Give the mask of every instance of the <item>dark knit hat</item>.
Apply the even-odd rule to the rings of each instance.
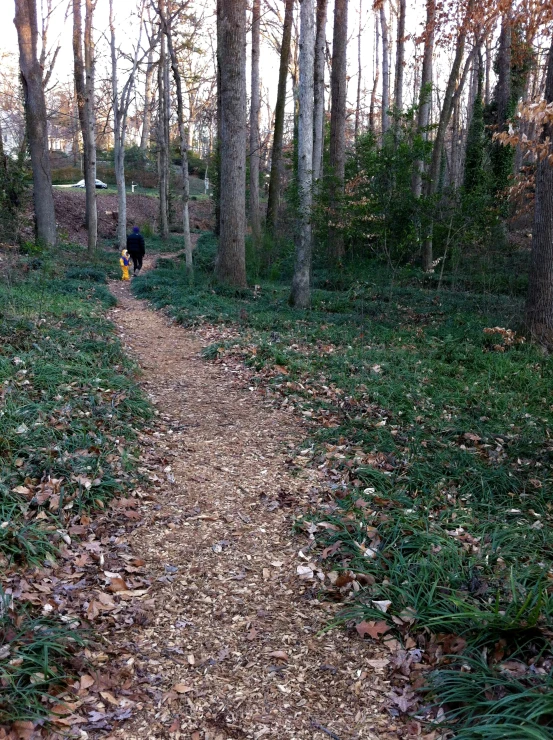
[[[139,227],[135,226],[133,228],[133,233],[138,234],[139,232]]]

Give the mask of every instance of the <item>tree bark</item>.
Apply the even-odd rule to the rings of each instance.
[[[159,10],[167,43],[177,96],[177,114],[180,145],[182,180],[182,210],[183,236],[185,251],[185,260],[187,272],[190,276],[193,271],[192,246],[190,233],[189,210],[189,202],[190,194],[188,164],[188,138],[185,126],[182,83],[182,79],[179,68],[177,55],[173,45],[172,30],[172,13],[171,0],[169,0],[166,15],[163,0],[159,4]]]
[[[43,85],[42,72],[37,55],[37,46],[38,32],[35,0],[16,0],[14,22],[17,30],[20,56],[20,67],[24,98],[27,134],[30,150],[33,179],[33,193],[36,224],[36,236],[40,243],[50,246],[56,245],[57,233],[49,157],[47,119]]]
[[[485,79],[485,90],[484,101],[485,105],[489,105],[491,98],[491,81],[492,59],[492,41],[489,35],[486,39],[486,56]]]
[[[260,79],[259,75],[260,55],[260,35],[261,15],[260,0],[253,0],[252,13],[252,48],[251,71],[251,95],[250,118],[250,218],[252,238],[255,249],[259,249],[261,238],[260,210],[259,195],[260,151],[260,132],[259,128],[260,110]]]
[[[314,110],[313,101],[315,37],[313,0],[300,0],[300,45],[299,68],[299,105],[298,128],[298,179],[299,201],[299,220],[297,232],[295,268],[290,299],[291,304],[299,309],[309,307],[312,245],[312,229],[311,224],[313,161],[313,126]]]
[[[81,0],[73,0],[73,45],[75,86],[80,124],[83,143],[83,163],[85,186],[87,241],[89,255],[93,254],[97,246],[97,231],[96,166],[95,115],[94,94],[94,43],[92,30],[93,12],[93,5],[91,0],[86,0],[86,7],[84,41],[84,59],[83,55],[83,44]]]
[[[538,341],[544,344],[549,348],[553,347],[553,170],[552,157],[553,125],[550,121],[542,127],[540,140],[543,145],[548,141],[547,155],[538,162],[536,174],[534,223],[528,295],[526,304],[525,321],[529,333]],[[548,54],[545,99],[547,103],[553,103],[553,41]]]
[[[374,75],[373,86],[371,94],[369,114],[369,130],[373,135],[376,130],[375,112],[376,106],[376,98],[378,87],[380,72],[380,63],[379,59],[380,45],[380,26],[379,19],[375,13],[374,17],[375,29],[374,56]]]
[[[382,109],[381,113],[382,117],[382,136],[386,133],[390,126],[389,116],[388,112],[389,108],[390,77],[389,72],[389,32],[385,9],[385,0],[382,0],[379,11],[380,15],[381,32],[382,36]]]
[[[114,139],[114,165],[117,188],[118,204],[118,225],[117,229],[119,248],[123,249],[126,245],[127,215],[127,207],[125,177],[125,144],[127,124],[127,117],[138,61],[138,55],[141,43],[143,2],[141,7],[139,35],[134,55],[132,68],[121,92],[121,99],[119,95],[117,55],[115,33],[115,27],[113,9],[113,0],[109,0],[109,14],[111,65],[112,101]]]
[[[501,32],[499,42],[499,48],[497,61],[498,69],[498,75],[495,95],[497,104],[497,118],[498,130],[502,130],[507,120],[511,94],[511,56],[512,38],[511,21],[510,14],[506,13],[503,18]]]
[[[397,35],[396,61],[395,70],[394,105],[397,112],[401,112],[403,105],[404,64],[405,50],[405,30],[406,8],[406,0],[399,0]]]
[[[330,151],[329,156],[330,171],[334,181],[332,186],[330,207],[332,220],[336,221],[339,217],[340,202],[344,187],[345,165],[345,139],[346,117],[347,79],[347,26],[348,0],[335,0],[334,17],[331,81]],[[344,243],[341,231],[331,227],[329,231],[329,241],[332,254],[338,259],[342,258],[344,253]]]
[[[140,149],[144,152],[146,152],[149,146],[152,114],[152,81],[154,69],[153,58],[153,48],[149,53],[147,63],[144,93],[144,100],[143,123],[141,135]]]
[[[456,51],[443,100],[439,121],[433,145],[427,188],[427,195],[434,195],[438,190],[440,169],[445,137],[456,99],[458,99],[466,78],[471,60],[470,56],[466,63],[463,76],[456,95],[456,89],[464,53],[469,19],[475,0],[469,0],[466,16],[462,23],[457,40]],[[422,266],[424,271],[432,271],[433,255],[432,235],[431,231],[423,243],[422,256]]]
[[[359,0],[359,21],[357,42],[357,67],[358,65],[357,74],[357,90],[355,115],[354,134],[354,139],[357,140],[359,134],[361,99],[361,88],[362,68],[361,45],[362,19],[362,0]]]
[[[245,226],[246,222],[245,205],[247,127],[246,122],[246,20],[247,0],[235,0],[229,2],[225,1],[220,4],[217,18],[219,43],[218,53],[220,68],[221,94],[220,169],[220,236],[215,271],[219,280],[242,288],[247,285],[245,258]]]
[[[281,183],[282,154],[286,93],[286,87],[290,54],[293,19],[294,0],[286,0],[281,50],[278,87],[275,111],[275,119],[271,163],[267,211],[267,229],[270,233],[274,234],[278,218],[278,213],[280,205]]]
[[[167,130],[168,112],[166,108],[167,98],[165,89],[166,81],[165,69],[167,65],[166,50],[166,40],[163,34],[160,40],[160,55],[158,67],[158,160],[160,215],[160,235],[163,239],[167,239],[169,234],[169,206],[168,202],[169,186],[169,143],[167,137]]]
[[[429,138],[427,129],[429,125],[432,96],[433,57],[435,30],[436,0],[427,0],[426,7],[426,21],[420,93],[417,121],[417,129],[425,141]],[[416,160],[412,181],[412,192],[415,198],[420,198],[422,193],[422,179],[424,164],[423,160]]]
[[[328,0],[317,0],[316,21],[315,59],[314,64],[314,131],[313,154],[313,176],[315,183],[322,177],[323,169],[324,129],[325,64],[326,30]]]

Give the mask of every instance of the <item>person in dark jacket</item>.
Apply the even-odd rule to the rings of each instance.
[[[145,241],[137,226],[134,226],[131,234],[127,236],[127,249],[132,260],[133,264],[133,272],[135,276],[138,273],[142,267],[143,258],[145,254]]]

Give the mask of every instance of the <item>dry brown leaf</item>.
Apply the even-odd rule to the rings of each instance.
[[[182,683],[176,683],[171,689],[179,694],[184,694],[189,692],[193,690],[193,687]]]
[[[109,590],[116,592],[127,591],[128,587],[123,578],[121,577],[115,577],[110,579]]]
[[[283,651],[273,651],[268,654],[268,656],[273,658],[287,662],[288,662],[289,659],[287,653]]]
[[[85,690],[87,689],[94,684],[95,680],[93,677],[88,674],[83,674],[80,678],[80,690]]]
[[[30,740],[33,733],[34,727],[34,723],[31,721],[17,721],[13,723],[12,728],[18,740]]]
[[[107,701],[115,706],[119,706],[119,701],[113,694],[108,691],[100,691],[100,696]]]
[[[376,639],[380,636],[388,632],[391,628],[386,622],[382,621],[377,622],[371,621],[372,622],[362,621],[356,625],[356,629],[361,638],[368,634],[371,638]]]

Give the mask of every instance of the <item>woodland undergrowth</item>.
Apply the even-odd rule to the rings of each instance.
[[[191,286],[179,260],[166,262],[134,283],[135,292],[185,325],[220,324],[221,340],[205,349],[206,360],[250,368],[249,384],[263,385],[267,399],[277,406],[292,406],[307,423],[311,434],[290,462],[295,469],[314,470],[316,505],[296,518],[296,528],[310,539],[298,574],[312,585],[312,597],[343,602],[339,623],[358,640],[388,641],[395,651],[388,668],[391,681],[390,713],[411,716],[414,726],[450,728],[457,738],[549,738],[553,727],[553,548],[551,359],[515,332],[522,309],[519,299],[500,294],[439,291],[413,276],[393,280],[379,265],[356,266],[357,279],[348,291],[314,289],[311,310],[300,312],[288,308],[288,287],[275,282],[237,291],[215,284],[209,276],[213,243],[203,236],[198,246],[196,280]]]
[[[14,726],[20,738],[38,723],[51,722],[59,729],[70,726],[73,713],[81,704],[97,709],[87,690],[95,681],[90,675],[107,659],[92,627],[116,608],[114,589],[98,578],[98,568],[110,568],[108,524],[122,533],[134,519],[136,501],[120,498],[136,481],[134,457],[138,429],[151,412],[135,383],[135,368],[124,352],[104,312],[116,302],[106,287],[106,273],[101,259],[89,266],[79,247],[46,252],[35,250],[30,254],[3,253],[0,265],[0,540],[0,725]],[[138,588],[138,582],[126,581],[124,589]],[[114,261],[106,255],[104,263]]]

